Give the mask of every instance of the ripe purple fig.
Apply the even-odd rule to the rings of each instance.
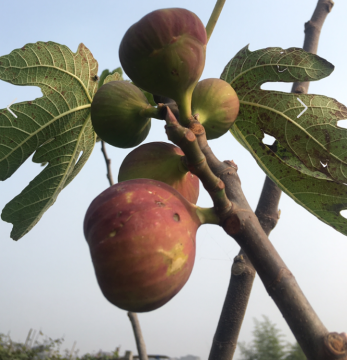
[[[109,144],[121,148],[130,148],[139,145],[148,135],[151,125],[151,119],[143,115],[142,112],[151,106],[142,91],[134,85],[127,81],[111,81],[101,86],[95,95],[92,102],[91,109],[91,113],[92,123],[95,131],[100,138]]]
[[[189,172],[184,165],[181,160],[184,155],[183,151],[178,147],[172,144],[163,142],[154,142],[143,144],[132,151],[126,156],[119,170],[118,178],[118,182],[126,181],[133,179],[144,178],[156,180],[163,182],[173,187],[191,203],[196,204],[199,193],[199,181],[198,177]]]
[[[146,179],[137,179],[119,183],[107,189],[94,199],[87,211],[84,222],[84,234],[89,245],[96,276],[100,287],[105,297],[113,304],[127,311],[144,312],[156,309],[163,305],[179,292],[189,278],[194,264],[196,243],[196,232],[201,223],[197,207],[189,202],[172,187],[162,182]]]
[[[120,62],[125,72],[136,85],[154,94],[168,97],[175,100],[180,110],[180,116],[191,117],[191,96],[204,68],[206,52],[207,37],[205,28],[201,21],[194,13],[182,8],[170,8],[153,11],[145,16],[129,28],[122,40],[119,50]]]
[[[194,90],[192,98],[192,114],[199,114],[199,120],[205,129],[207,139],[214,139],[219,137],[228,131],[236,119],[239,111],[239,99],[234,89],[226,82],[220,79],[209,78],[198,82]]]

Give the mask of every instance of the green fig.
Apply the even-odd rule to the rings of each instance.
[[[183,151],[178,147],[172,144],[163,142],[153,142],[139,146],[128,154],[123,161],[120,167],[118,177],[118,182],[126,181],[133,179],[144,178],[156,180],[163,182],[173,187],[191,203],[196,204],[199,193],[199,179],[185,168],[181,160],[184,155]]]
[[[191,118],[191,99],[192,93],[204,69],[206,52],[207,39],[206,30],[200,19],[193,13],[185,9],[177,8],[171,8],[153,11],[145,16],[129,28],[122,40],[119,50],[120,62],[125,72],[137,86],[151,93],[171,98],[177,103],[180,111],[180,120]]]
[[[194,90],[192,98],[192,114],[199,114],[199,120],[205,129],[207,139],[214,139],[219,137],[228,131],[236,119],[239,111],[239,99],[234,89],[226,82],[220,79],[209,78],[198,82]]]
[[[188,280],[194,265],[196,244],[196,231],[202,223],[196,206],[190,203],[172,187],[162,182],[146,179],[137,179],[119,183],[107,189],[94,199],[87,211],[84,221],[84,234],[89,246],[92,259],[98,283],[104,295],[111,303],[124,310],[136,312],[144,312],[156,309],[168,302],[172,297],[176,295]]]
[[[91,109],[91,114],[92,124],[97,135],[103,140],[111,145],[122,148],[130,148],[139,145],[148,135],[151,125],[151,119],[142,113],[151,106],[142,91],[134,85],[127,81],[111,81],[101,86],[95,95],[92,102]]]

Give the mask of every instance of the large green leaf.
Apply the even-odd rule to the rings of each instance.
[[[345,235],[347,235],[347,219],[340,215],[340,211],[347,208],[347,186],[333,181],[324,179],[325,175],[318,172],[313,174],[305,170],[303,165],[289,153],[287,153],[288,157],[283,160],[276,153],[271,150],[274,148],[263,144],[256,134],[245,134],[238,126],[243,122],[237,122],[232,129],[232,134],[237,133],[246,147],[253,155],[258,164],[271,179],[288,195],[307,210],[324,222]],[[288,165],[298,166],[298,169]]]
[[[93,149],[95,142],[95,134],[92,128],[90,116],[90,108],[93,97],[97,89],[97,72],[98,66],[90,51],[82,43],[75,54],[65,46],[52,42],[38,42],[34,44],[27,44],[23,48],[14,50],[8,55],[0,57],[0,79],[16,85],[24,85],[39,86],[44,94],[41,98],[12,105],[10,109],[16,116],[15,118],[7,109],[0,110],[0,180],[4,180],[10,177],[34,151],[33,161],[37,163],[47,163],[43,171],[17,196],[4,207],[1,217],[5,221],[13,223],[11,237],[16,240],[22,237],[37,223],[44,213],[55,201],[60,192],[79,172],[87,160]]]
[[[324,59],[296,48],[284,50],[280,48],[270,48],[251,52],[246,46],[228,64],[220,77],[230,83],[238,94],[240,102],[240,111],[235,123],[230,131],[241,144],[250,152],[267,175],[285,192],[301,205],[316,216],[342,233],[347,234],[347,220],[340,215],[340,211],[347,208],[347,187],[342,183],[346,182],[347,169],[347,152],[343,149],[347,148],[347,130],[337,127],[337,120],[347,119],[347,108],[333,99],[318,95],[301,95],[261,90],[260,86],[266,82],[277,81],[289,82],[318,80],[327,76],[332,72],[333,66]],[[273,146],[266,146],[262,141],[264,133],[274,136],[277,140]]]
[[[304,95],[290,94],[274,91],[268,91],[260,90],[260,85],[268,81],[308,81],[317,80],[330,74],[334,66],[314,54],[307,53],[300,49],[293,48],[285,50],[278,48],[270,48],[251,52],[245,47],[228,64],[221,77],[232,85],[239,96],[241,108],[239,117],[259,126],[264,133],[274,136],[287,150],[292,152],[309,170],[322,172],[336,181],[343,183],[347,182],[347,153],[346,148],[347,130],[337,126],[337,120],[347,119],[347,108],[335,100],[324,96],[316,95]]]
[[[233,86],[239,97],[243,96],[253,89],[259,89],[261,85],[267,82],[275,82],[312,81],[321,79],[330,75],[334,68],[332,64],[316,55],[306,52],[299,48],[293,48],[285,49],[272,47],[251,52],[247,45],[237,53],[226,66],[221,76],[221,78],[229,83]]]

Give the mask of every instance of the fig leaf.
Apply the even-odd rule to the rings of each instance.
[[[296,48],[285,49],[277,48],[269,48],[251,52],[246,46],[229,62],[220,78],[230,83],[238,95],[240,102],[240,112],[230,131],[234,136],[253,156],[264,171],[280,188],[297,202],[320,219],[337,230],[347,235],[347,221],[339,212],[347,207],[346,183],[347,171],[347,144],[344,140],[347,136],[347,130],[337,126],[339,120],[347,119],[347,108],[334,99],[325,96],[287,93],[276,91],[261,90],[260,86],[266,82],[316,81],[327,76],[333,71],[333,65],[318,56]],[[273,136],[277,140],[270,146],[263,143],[264,133]]]
[[[4,109],[0,110],[0,180],[6,180],[19,168],[30,155],[34,153],[33,163],[47,163],[42,172],[32,180],[24,190],[6,205],[2,212],[2,219],[13,224],[11,236],[15,240],[20,239],[38,222],[44,213],[55,201],[60,192],[79,172],[89,157],[93,149],[96,137],[91,124],[90,111],[91,103],[98,86],[97,75],[98,65],[92,54],[84,45],[80,44],[75,54],[68,47],[52,42],[38,42],[29,44],[0,58],[0,79],[15,85],[27,85],[40,87],[43,94],[41,98],[12,105],[10,110]]]
[[[261,139],[253,134],[244,135],[242,130],[237,127],[243,122],[236,122],[230,131],[240,137],[240,142],[244,144],[254,157],[258,164],[272,181],[274,181],[279,187],[284,192],[320,220],[347,236],[347,219],[340,214],[340,211],[347,209],[347,189],[346,185],[329,180],[325,175],[319,172],[312,172],[306,168],[298,159],[284,149],[279,150],[277,142],[273,146],[264,145]]]
[[[123,72],[120,66],[111,72],[107,69],[104,70],[100,76],[98,87],[99,88],[104,84],[109,83],[107,82],[114,81],[123,80]]]

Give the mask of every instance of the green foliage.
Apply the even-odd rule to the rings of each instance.
[[[14,342],[11,339],[9,335],[0,334],[0,360],[73,360],[111,360],[119,358],[119,348],[109,354],[101,352],[94,354],[87,353],[81,357],[76,356],[77,350],[72,354],[69,350],[65,350],[63,356],[60,352],[60,348],[64,340],[62,338],[54,340],[46,337],[41,342],[35,341],[34,347],[26,344]],[[39,335],[43,335],[41,331]]]
[[[54,340],[50,338],[44,339],[41,343],[35,342],[34,347],[28,347],[27,344],[13,342],[8,335],[0,334],[0,359],[3,360],[47,360],[45,359],[55,360],[59,359],[64,360],[70,359],[70,356],[63,357],[59,352],[63,339],[58,339]]]
[[[14,50],[8,55],[0,57],[0,79],[16,85],[23,85],[40,86],[43,96],[35,100],[14,104],[10,109],[16,114],[17,118],[12,115],[7,109],[0,110],[0,180],[4,180],[10,177],[33,152],[33,162],[40,163],[49,163],[44,169],[22,192],[6,205],[1,216],[4,221],[13,223],[12,238],[17,240],[27,233],[39,220],[47,209],[54,203],[59,193],[79,172],[89,157],[93,149],[95,141],[95,134],[91,126],[90,109],[92,99],[97,89],[97,81],[96,77],[98,65],[91,53],[84,45],[80,44],[75,54],[65,46],[52,42],[38,42],[34,44],[27,44],[23,48]]]
[[[98,84],[98,88],[100,88],[105,82],[106,84],[105,79],[110,75],[115,75],[117,80],[123,80],[123,70],[120,68],[122,67],[119,67],[110,72],[108,69],[103,70],[103,71],[100,76]],[[119,76],[116,75],[118,74]]]
[[[347,118],[347,108],[333,99],[318,95],[301,95],[261,90],[260,86],[266,82],[277,81],[289,82],[318,80],[327,76],[332,72],[333,66],[324,59],[296,48],[284,50],[280,48],[269,48],[252,52],[246,46],[229,62],[220,78],[230,83],[237,93],[240,101],[240,111],[237,119],[230,131],[234,136],[253,156],[259,165],[272,180],[285,192],[297,202],[321,220],[346,235],[347,231],[347,221],[339,212],[347,207],[347,200],[344,171],[346,158],[343,154],[345,145],[343,143],[347,135],[347,130],[337,127],[337,121]],[[273,146],[265,145],[262,141],[264,133],[275,137],[277,140]],[[302,113],[305,108],[298,98],[307,106],[307,110]]]
[[[288,352],[285,358],[285,360],[305,360],[307,359],[302,350],[299,344],[296,341],[296,343],[288,345]]]
[[[298,343],[293,344],[295,345],[285,343],[283,339],[283,335],[276,325],[270,322],[268,318],[264,316],[262,321],[255,320],[255,328],[253,332],[253,336],[254,338],[251,344],[247,345],[243,343],[238,343],[242,356],[239,360],[307,360]]]

